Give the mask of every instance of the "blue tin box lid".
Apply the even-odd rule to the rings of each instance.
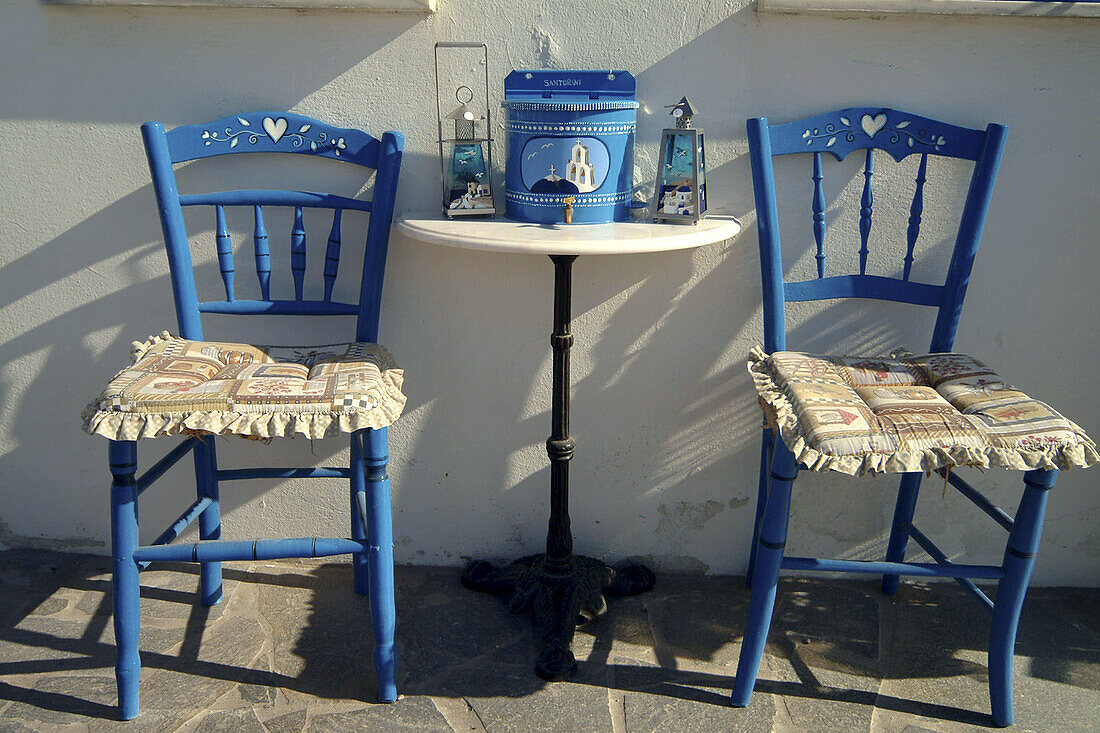
[[[570,111],[584,111],[626,109],[635,109],[640,105],[636,100],[636,80],[629,72],[622,70],[514,70],[504,79],[505,98],[501,106],[509,110]]]

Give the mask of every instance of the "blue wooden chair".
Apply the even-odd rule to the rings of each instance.
[[[400,391],[401,374],[377,342],[383,275],[404,137],[388,131],[378,140],[359,130],[336,128],[305,116],[278,112],[252,112],[201,125],[180,126],[167,133],[160,122],[147,122],[142,129],[169,260],[180,337],[165,334],[135,346],[131,362],[85,412],[85,430],[110,438],[114,618],[120,717],[127,720],[138,716],[139,660],[139,572],[153,560],[200,563],[200,601],[209,607],[222,599],[221,561],[352,555],[355,592],[369,595],[380,699],[396,701],[394,634],[395,619],[387,428],[405,403]],[[219,483],[229,480],[289,478],[344,478],[350,480],[350,539],[311,538],[220,541]],[[197,159],[241,153],[296,153],[355,164],[375,171],[373,200],[287,190],[242,190],[180,195],[174,165]],[[355,316],[355,342],[314,348],[268,347],[205,341],[201,314]],[[350,432],[350,467],[269,468],[219,468],[213,436],[235,434],[262,439],[300,434],[316,438]],[[151,545],[138,544],[138,496],[189,452],[193,455],[198,497]],[[212,207],[217,257],[226,299],[199,302],[183,207]],[[341,250],[342,213],[369,212],[363,270],[357,304],[332,300]],[[265,207],[287,207],[294,212],[288,257],[295,293],[291,300],[270,297],[272,261],[264,218]],[[240,299],[226,210],[243,209],[251,220],[259,299]],[[323,257],[323,299],[305,299],[306,243],[304,209],[331,209],[332,223]],[[180,434],[185,439],[137,478],[137,439]],[[170,544],[197,518],[201,542]]]
[[[753,592],[732,695],[733,706],[744,707],[750,700],[769,629],[780,569],[881,574],[883,592],[895,593],[900,575],[954,578],[993,613],[989,650],[989,682],[993,722],[1001,727],[1012,724],[1012,660],[1018,622],[1039,542],[1047,497],[1059,470],[1096,462],[1095,444],[1068,420],[1004,382],[979,361],[951,352],[1007,133],[1006,127],[992,123],[983,131],[955,126],[893,109],[852,108],[784,124],[770,124],[764,117],[747,120],[748,134],[759,234],[766,353],[756,351],[751,368],[765,413],[757,505],[748,576]],[[801,469],[830,470],[856,475],[894,471],[903,474],[884,561],[856,561],[785,556],[791,488]],[[881,358],[815,356],[786,350],[785,303],[838,298],[872,298],[934,308],[937,315],[928,356]],[[1001,566],[955,564],[912,522],[921,476],[934,470],[1009,533]],[[921,221],[927,170],[936,155],[975,162],[944,284],[918,283],[910,278]],[[893,278],[867,274],[873,204],[874,148],[899,161],[911,155],[920,155],[907,229],[895,239],[907,243]],[[816,246],[816,279],[784,283],[772,157],[801,153],[812,156],[810,226]],[[865,151],[859,225],[859,274],[827,273],[823,156],[830,153],[839,161],[854,151]],[[958,466],[992,466],[1025,470],[1023,498],[1013,519],[950,469]],[[935,560],[931,564],[904,561],[910,537]],[[998,581],[995,599],[988,598],[972,580]]]

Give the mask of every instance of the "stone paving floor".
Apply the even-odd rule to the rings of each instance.
[[[115,721],[109,561],[103,557],[27,551],[0,552],[0,732],[101,730],[268,733],[532,731],[636,733],[646,731],[970,731],[989,726],[985,657],[988,614],[954,584],[906,584],[894,599],[879,594],[875,582],[786,579],[754,700],[746,710],[727,706],[749,596],[741,578],[660,576],[655,591],[633,598],[611,600],[610,614],[577,629],[578,674],[570,682],[547,684],[533,675],[534,641],[524,618],[510,616],[500,599],[463,590],[455,568],[399,567],[399,684],[405,697],[394,705],[375,704],[367,601],[351,592],[350,565],[313,562],[236,563],[225,567],[227,601],[209,610],[195,604],[196,566],[153,565],[142,577],[142,715],[130,724]],[[1100,589],[1033,589],[1025,607],[1016,660],[1016,731],[1100,731]]]

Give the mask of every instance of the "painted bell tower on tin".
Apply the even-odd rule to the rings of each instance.
[[[595,174],[591,159],[590,148],[578,139],[571,149],[570,159],[566,169],[566,179],[575,185],[580,193],[584,193],[595,190],[596,186],[594,182]]]

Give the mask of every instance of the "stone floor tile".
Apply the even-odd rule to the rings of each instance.
[[[880,708],[876,708],[873,724],[870,729],[871,733],[987,733],[992,730],[991,721],[988,716],[984,718],[984,724],[975,722],[971,723],[940,718],[926,717],[907,712],[901,712]],[[1013,733],[1053,733],[1061,730],[1055,727],[1051,728],[1043,727],[1037,728],[1018,723],[1007,730]]]
[[[486,733],[484,725],[474,709],[465,699],[459,697],[433,696],[431,700],[439,712],[443,715],[451,729],[457,733]]]
[[[160,627],[153,621],[143,622],[139,626],[139,648],[142,652],[165,653],[174,648],[186,644],[189,639],[193,641],[199,637],[191,633],[184,627],[172,625],[167,628]],[[107,618],[105,624],[97,624],[95,617],[87,623],[83,637],[86,642],[92,632],[98,630],[95,652],[96,657],[106,656],[113,666],[115,651],[115,638],[112,618]]]
[[[865,731],[870,728],[880,683],[880,610],[877,595],[871,595],[870,587],[857,583],[835,584],[808,583],[802,578],[783,579],[766,651],[766,662],[758,678],[754,700],[762,692],[778,695],[779,723],[789,725],[795,730],[812,730]]]
[[[267,639],[266,631],[257,619],[245,617],[227,617],[220,622],[200,629],[189,629],[181,650],[181,657],[193,652],[197,663],[201,664],[205,662],[215,665],[241,668],[238,679],[242,680],[255,677],[249,674],[253,661],[259,656]]]
[[[310,733],[345,733],[349,731],[385,731],[389,733],[454,733],[443,716],[428,698],[407,698],[392,704],[381,704],[350,711],[315,714],[310,717],[306,731]]]
[[[468,684],[469,692],[463,694],[482,722],[488,733],[515,731],[520,720],[525,731],[560,731],[604,733],[613,729],[606,690],[602,685],[584,683],[586,670],[582,668],[572,680],[552,684],[543,682],[536,677],[530,665],[493,666],[483,671],[480,680]]]
[[[372,657],[373,643],[370,625],[369,598],[355,594],[352,587],[350,566],[338,567],[335,574],[331,566],[323,566],[315,576],[292,567],[292,572],[268,571],[258,573],[250,584],[257,589],[257,610],[270,637],[274,672],[281,678],[298,680],[294,687],[297,692],[329,699],[360,701],[374,701],[376,697]]]
[[[91,640],[85,637],[90,624],[49,617],[27,616],[10,627],[0,627],[0,668],[7,673],[17,674],[28,669],[35,672],[70,669],[86,661],[92,661],[104,664],[114,659],[113,649],[100,643],[97,634]],[[71,666],[64,665],[61,660],[70,660]],[[35,664],[35,662],[55,662],[55,664]]]
[[[39,604],[29,611],[29,615],[42,616],[51,616],[65,610],[69,605],[69,599],[58,596],[54,596],[45,599]]]
[[[679,688],[684,697],[670,696],[665,690],[660,693],[627,692],[624,697],[626,733],[713,733],[718,730],[727,733],[753,733],[771,730],[776,710],[769,696],[759,696],[751,706],[739,710],[728,705],[728,691],[722,695],[715,690],[708,691],[695,688]],[[702,693],[707,693],[704,700],[698,699]]]
[[[613,690],[621,691],[626,731],[633,733],[637,731],[770,731],[776,712],[771,696],[763,693],[754,697],[753,705],[743,709],[732,708],[729,703],[733,674],[726,674],[718,667],[705,672],[696,667],[672,669],[641,660],[616,655],[609,661],[614,676],[609,684]]]
[[[845,671],[855,673],[863,670],[869,674],[877,673],[877,663],[880,653],[880,603],[884,597],[878,592],[878,582],[850,582],[839,584],[823,583],[804,578],[783,578],[778,591],[779,595],[773,629],[780,629],[804,650],[814,652],[822,663],[842,667]]]
[[[491,595],[469,591],[459,584],[457,571],[447,579],[434,579],[425,586],[426,597],[421,600],[401,592],[398,599],[399,678],[412,686],[483,657],[490,661],[502,658],[507,661],[515,661],[516,654],[534,654],[528,644],[530,614],[512,615],[503,601]]]
[[[655,641],[655,653],[662,666],[698,662],[731,667],[735,665],[749,597],[749,592],[742,579],[730,577],[708,579],[677,577],[660,579],[651,597],[644,598]]]
[[[1100,588],[1040,588],[1029,592],[1025,608],[1029,608],[1031,604],[1040,605],[1048,609],[1053,609],[1072,621],[1074,628],[1082,632],[1086,631],[1100,639],[1100,613],[1095,612],[1100,599]]]
[[[237,686],[241,701],[260,707],[270,707],[275,705],[278,700],[278,687],[260,684],[242,684]]]
[[[656,642],[647,609],[647,599],[643,596],[622,598],[609,599],[609,612],[582,625],[577,628],[574,647],[577,657],[591,661],[606,660],[609,655],[615,654],[656,661],[655,652]]]
[[[4,713],[4,719],[24,721],[33,725],[43,723],[55,726],[74,724],[87,724],[91,718],[110,719],[116,716],[115,702],[116,698],[115,682],[113,677],[71,674],[45,676],[28,689],[22,688],[13,691],[16,698]]]
[[[1026,599],[1018,633],[1016,653],[1029,659],[1026,669],[1026,677],[1061,683],[1100,692],[1100,588],[1089,594],[1079,589],[1044,589],[1031,592]]]
[[[199,585],[198,566],[184,563],[157,563],[152,565],[140,575],[141,591],[140,608],[143,622],[156,619],[172,619],[182,621],[198,616],[210,621],[220,618],[226,608],[226,601],[207,608],[200,603],[198,589]],[[92,587],[78,603],[79,609],[91,615],[111,615],[112,603],[110,595],[111,577],[109,573],[90,577],[85,584]],[[236,580],[225,578],[223,582],[223,592],[226,599],[231,598],[237,584]]]
[[[21,720],[12,718],[6,718],[0,717],[0,733],[38,733],[40,732]]]
[[[194,733],[268,733],[251,708],[242,708],[240,709],[211,712],[201,717],[200,721],[194,729]]]
[[[305,708],[288,713],[285,713],[274,716],[263,721],[263,723],[268,733],[302,733],[305,726],[307,717]]]

